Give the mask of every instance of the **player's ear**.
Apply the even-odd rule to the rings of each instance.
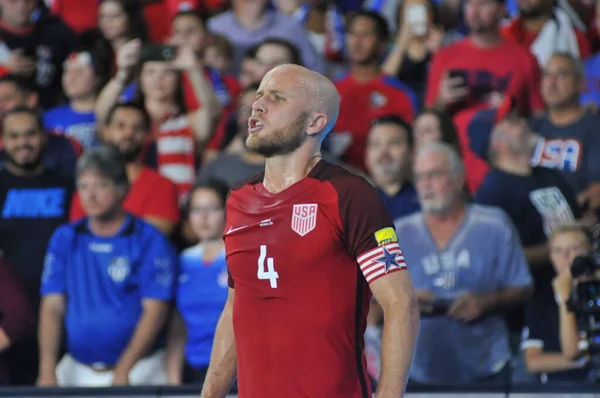
[[[320,133],[327,126],[328,120],[327,115],[323,113],[314,113],[309,119],[309,123],[306,129],[306,133],[311,136]]]

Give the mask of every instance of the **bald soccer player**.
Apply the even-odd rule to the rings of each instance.
[[[257,92],[249,124],[248,148],[266,157],[265,172],[232,189],[227,204],[227,218],[224,237],[229,275],[229,297],[218,325],[209,369],[201,398],[224,398],[237,374],[239,396],[245,398],[370,398],[372,394],[363,351],[363,337],[370,300],[373,294],[384,310],[383,365],[377,398],[397,398],[403,395],[414,348],[419,319],[417,303],[392,222],[376,190],[363,179],[321,159],[320,144],[336,123],[340,100],[334,85],[323,76],[296,65],[282,65],[270,71],[263,79]]]

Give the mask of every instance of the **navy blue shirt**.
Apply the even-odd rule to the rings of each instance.
[[[394,221],[400,218],[414,213],[421,210],[416,190],[410,182],[406,182],[395,196],[389,196],[379,188],[377,189],[384,202],[385,206]]]
[[[81,113],[76,111],[69,105],[62,105],[48,110],[44,115],[44,124],[46,129],[55,133],[64,135],[75,140],[85,149],[97,144],[96,133],[96,120],[94,112]]]
[[[39,175],[30,177],[19,176],[11,174],[6,168],[0,168],[0,208],[2,212],[0,219],[0,248],[8,260],[13,266],[21,279],[30,298],[35,302],[39,301],[39,288],[46,249],[49,241],[56,228],[68,221],[69,208],[74,189],[74,182],[72,177],[62,175],[53,170],[48,169]]]
[[[175,250],[161,232],[143,220],[129,215],[120,231],[111,237],[98,237],[89,230],[87,218],[62,226],[53,234],[47,250],[42,278],[41,295],[64,294],[67,298],[65,321],[68,351],[78,361],[86,365],[99,364],[110,366],[115,364],[129,343],[142,313],[142,299],[169,301],[173,298],[177,259]]]
[[[187,341],[185,349],[185,357],[189,365],[196,369],[208,367],[217,323],[227,300],[228,290],[228,275],[224,249],[211,263],[205,263],[203,259],[204,249],[201,243],[184,251],[180,256],[180,274],[178,282],[176,297],[177,307],[185,323],[187,331]]]

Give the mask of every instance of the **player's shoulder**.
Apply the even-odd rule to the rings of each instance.
[[[50,120],[54,121],[55,118],[60,117],[64,117],[69,115],[72,114],[72,110],[70,106],[68,105],[60,105],[50,109],[44,113],[44,117],[46,120]]]
[[[338,89],[344,85],[351,77],[351,75],[349,71],[345,71],[333,77],[332,81],[334,84]]]
[[[402,93],[406,94],[410,93],[412,96],[413,90],[408,85],[395,77],[386,75],[382,75],[381,77],[381,81],[384,85],[393,89],[397,91],[401,91]]]
[[[201,242],[191,247],[185,249],[181,252],[179,256],[182,261],[184,260],[193,259],[197,261],[201,259],[203,255],[204,251],[204,246]]]
[[[419,211],[412,214],[399,218],[394,221],[395,228],[398,234],[400,234],[406,231],[411,229],[416,228],[423,224],[423,212]]]
[[[52,235],[53,239],[58,239],[61,241],[61,245],[65,242],[73,240],[76,234],[80,233],[82,229],[87,228],[87,218],[85,217],[72,222],[66,223],[61,225],[55,229]]]
[[[175,183],[168,178],[162,175],[157,171],[149,167],[145,167],[142,169],[142,173],[140,177],[144,178],[139,180],[145,184],[150,186],[163,188],[167,187],[175,189],[176,187]]]
[[[311,177],[323,182],[328,182],[341,194],[355,193],[364,195],[365,193],[374,192],[376,193],[376,190],[367,179],[343,166],[334,164],[326,160],[321,160],[315,167],[310,174]]]
[[[444,59],[447,57],[451,57],[455,56],[457,52],[464,52],[470,48],[469,39],[467,38],[463,38],[452,43],[442,48],[435,53],[435,58],[440,59]]]

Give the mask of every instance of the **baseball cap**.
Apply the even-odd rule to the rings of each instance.
[[[494,126],[508,116],[512,112],[516,110],[516,99],[512,96],[507,96],[500,107],[492,109],[484,109],[477,112],[472,119],[467,128],[467,133],[469,141],[469,149],[478,157],[487,161],[489,147],[491,134]]]

